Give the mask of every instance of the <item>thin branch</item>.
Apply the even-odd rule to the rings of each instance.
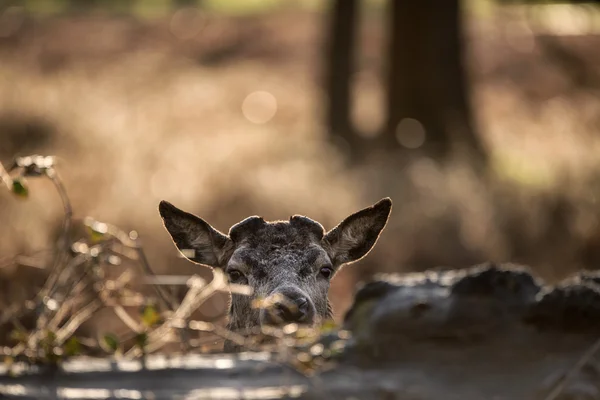
[[[193,277],[190,281],[190,287],[179,307],[174,311],[173,315],[157,328],[148,334],[148,347],[149,351],[153,351],[159,348],[164,344],[161,339],[171,330],[178,321],[185,320],[213,294],[227,284],[225,276],[221,271],[215,269],[213,281],[206,285],[204,280],[198,277]]]
[[[579,372],[590,360],[594,355],[594,354],[600,350],[600,339],[598,339],[582,356],[569,372],[565,376],[555,387],[544,400],[556,400],[558,397],[566,387],[568,383],[572,381]]]
[[[123,307],[118,305],[112,307],[114,312],[125,325],[130,329],[137,334],[143,332],[143,327],[135,321]]]
[[[29,253],[21,253],[11,256],[0,259],[0,269],[19,263],[19,260],[24,257],[27,258],[33,258],[34,256],[49,252],[54,252],[54,249],[42,249]],[[27,264],[22,264],[25,265]]]
[[[77,303],[81,302],[79,297],[88,286],[88,284],[84,282],[80,282],[74,286],[72,291],[70,291],[71,297],[63,302],[57,311],[54,316],[50,321],[47,326],[50,331],[55,331],[59,327],[61,323],[71,311],[77,309]]]
[[[70,337],[71,337],[78,327],[86,321],[97,311],[102,307],[102,302],[98,300],[94,300],[83,308],[77,313],[71,317],[67,323],[56,333],[56,344],[61,345]]]
[[[53,270],[60,271],[61,266],[64,265],[69,251],[69,244],[68,237],[71,229],[73,212],[71,203],[64,186],[58,174],[54,168],[48,168],[46,171],[46,176],[50,178],[60,196],[63,206],[64,213],[62,229],[57,244],[58,250],[53,265]],[[53,282],[49,289],[48,295],[51,295],[55,289],[55,282]]]
[[[157,285],[153,285],[153,287],[160,298],[163,304],[163,306],[172,311],[174,311],[177,307],[176,302],[164,291],[162,287]],[[140,263],[145,273],[150,276],[154,275],[144,251],[143,252],[143,248],[136,243],[135,249],[138,255]]]
[[[152,285],[158,295],[164,306],[167,310],[174,311],[177,309],[177,305],[175,301],[172,297],[168,295],[162,286],[156,285]],[[135,248],[137,252],[139,258],[140,264],[147,275],[153,276],[155,274],[151,268],[142,246],[138,245],[140,244],[137,238],[135,241],[136,246]],[[189,350],[189,334],[184,330],[179,330],[178,334],[180,338],[182,350],[186,351]]]
[[[0,161],[0,180],[6,185],[9,190],[12,188],[13,181],[11,177],[4,167],[2,163]]]
[[[127,355],[137,355],[158,350],[179,335],[179,342],[188,350],[192,344],[187,335],[188,330],[210,332],[213,337],[196,340],[195,344],[222,339],[228,340],[247,349],[266,349],[260,338],[275,338],[279,343],[287,339],[281,330],[251,329],[232,331],[216,324],[200,321],[189,321],[191,315],[215,293],[224,291],[246,295],[252,294],[252,289],[245,285],[229,284],[223,272],[219,270],[214,271],[212,281],[208,284],[198,276],[187,277],[185,282],[190,288],[180,304],[168,292],[162,285],[183,284],[182,277],[155,276],[136,232],[127,233],[115,226],[88,219],[84,223],[102,236],[102,241],[92,244],[83,238],[72,246],[76,256],[70,256],[73,209],[64,185],[53,166],[53,162],[47,163],[32,161],[42,156],[23,158],[11,172],[27,176],[45,176],[52,181],[62,201],[64,217],[51,267],[43,287],[33,299],[17,307],[9,307],[0,314],[0,325],[11,321],[15,327],[23,328],[18,318],[33,312],[39,312],[35,331],[29,332],[26,340],[11,349],[11,354],[21,354],[30,357],[47,357],[40,351],[40,345],[45,344],[46,334],[54,332],[56,336],[53,345],[60,346],[74,334],[80,326],[104,307],[110,307],[125,326],[129,335],[121,334],[117,340],[130,336],[129,340],[142,333],[147,334],[146,344],[142,347],[135,346],[125,350]],[[104,279],[105,268],[110,262],[106,256],[120,254],[118,246],[122,247],[122,254],[139,264],[144,277],[144,283],[153,285],[160,305],[165,309],[166,320],[154,328],[147,328],[125,309],[126,305],[134,303],[138,305],[146,303],[145,297],[127,287],[132,271],[128,269],[114,281]],[[0,163],[0,177],[5,185],[12,184],[11,176]],[[102,347],[102,342],[85,345],[91,347]],[[257,334],[258,340],[254,340],[253,334]],[[74,315],[68,315],[79,309]]]

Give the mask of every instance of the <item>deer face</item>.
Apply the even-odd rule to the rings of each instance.
[[[303,216],[293,216],[287,221],[268,222],[257,216],[250,217],[231,227],[228,235],[219,232],[202,219],[179,209],[163,200],[158,207],[165,226],[179,250],[191,261],[217,268],[222,268],[232,283],[249,285],[253,290],[253,296],[232,295],[229,329],[251,328],[261,325],[279,325],[293,322],[301,324],[312,325],[325,318],[331,318],[331,308],[327,297],[330,281],[342,265],[359,260],[371,250],[387,222],[391,209],[391,200],[387,197],[372,206],[349,216],[327,234],[320,223]]]

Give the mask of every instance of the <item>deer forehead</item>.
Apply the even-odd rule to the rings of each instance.
[[[244,239],[239,242],[229,261],[229,266],[243,267],[250,270],[263,270],[267,273],[285,269],[299,269],[330,262],[328,256],[319,239],[308,230],[304,230],[287,223],[269,223],[259,230],[250,234],[245,235]]]
[[[300,267],[304,265],[322,264],[330,261],[326,252],[320,245],[312,244],[304,248],[299,248],[291,246],[270,247],[268,244],[262,244],[255,247],[244,245],[240,246],[234,251],[228,264],[231,266],[236,265],[244,265],[249,268],[254,268],[275,263],[276,264],[288,265]]]
[[[319,223],[305,218],[303,221],[293,217],[292,222],[282,221],[267,222],[261,219],[262,223],[248,223],[243,221],[230,229],[230,236],[238,243],[244,243],[256,248],[261,244],[268,244],[273,247],[280,246],[295,246],[299,248],[305,247],[311,244],[320,242],[323,236],[323,229]]]

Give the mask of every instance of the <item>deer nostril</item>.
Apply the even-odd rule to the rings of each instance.
[[[282,302],[278,302],[274,304],[271,311],[273,315],[278,320],[285,323],[292,322],[302,322],[308,314],[309,308],[309,304],[308,299],[302,297],[288,304]]]
[[[279,323],[293,322],[295,318],[294,310],[289,307],[283,303],[275,303],[270,311],[273,317],[275,317],[275,321]]]
[[[299,314],[301,314],[303,316],[308,312],[309,304],[307,299],[303,297],[300,298],[296,300],[296,304],[298,308]]]

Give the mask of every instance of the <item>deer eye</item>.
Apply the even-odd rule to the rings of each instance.
[[[235,270],[233,269],[227,272],[229,277],[230,282],[235,282],[240,280],[243,276],[243,275],[239,270]]]
[[[329,266],[325,266],[320,268],[319,273],[326,279],[330,279],[333,273],[333,268]]]

